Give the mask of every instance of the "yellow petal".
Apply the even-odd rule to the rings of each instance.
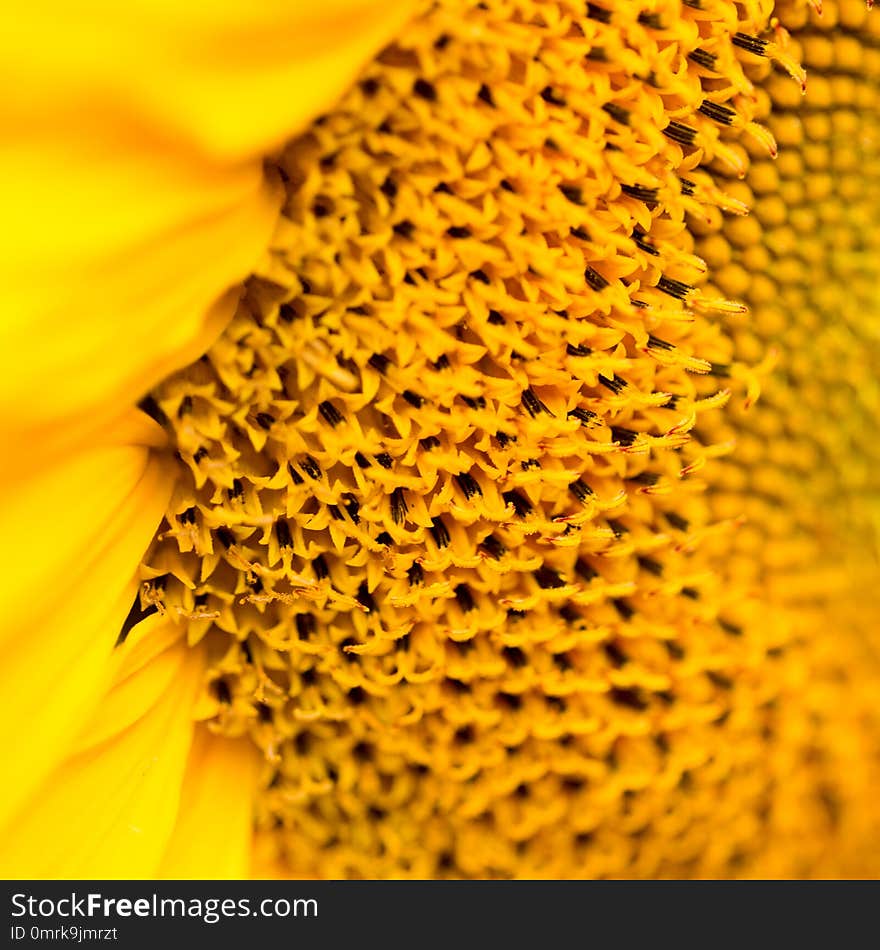
[[[252,829],[252,809],[258,760],[253,746],[245,740],[234,740],[216,736],[201,726],[196,733],[183,786],[183,791],[177,823],[158,873],[158,877],[176,879],[242,879],[248,876]]]
[[[119,4],[96,0],[73,7],[52,0],[25,11],[0,36],[0,80],[7,93],[0,101],[0,193],[4,214],[0,269],[4,316],[0,324],[0,407],[4,420],[0,451],[5,456],[29,437],[31,449],[23,463],[33,466],[83,431],[103,424],[112,411],[134,402],[159,379],[206,350],[230,315],[236,298],[217,299],[253,270],[273,231],[281,196],[275,180],[264,173],[262,157],[334,100],[369,55],[399,27],[409,0],[375,6],[365,0],[329,0],[321,5],[283,2],[210,4],[203,1]]]
[[[175,823],[193,730],[192,710],[203,669],[202,656],[179,640],[168,650],[128,675],[108,692],[74,746],[76,751],[54,771],[0,835],[0,877],[140,878],[154,875]],[[122,706],[127,712],[121,731],[106,729],[113,714]],[[151,626],[146,635],[162,635],[161,627]],[[118,690],[126,692],[125,702],[120,704]],[[167,688],[170,671],[174,689]]]
[[[166,460],[149,447],[161,434],[144,414],[134,412],[100,443],[66,458],[13,490],[6,484],[0,498],[0,529],[5,542],[0,547],[0,645],[4,651],[0,677],[3,714],[0,718],[0,743],[9,762],[15,762],[15,780],[0,785],[0,822],[21,802],[54,764],[98,698],[111,672],[112,652],[118,631],[136,594],[135,571],[170,497],[173,476]]]

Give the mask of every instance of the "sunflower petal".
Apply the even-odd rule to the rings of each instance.
[[[174,689],[167,689],[169,666],[154,659],[132,675],[138,680],[139,709],[134,710],[130,704],[135,695],[128,678],[108,691],[76,745],[77,751],[58,767],[4,831],[0,848],[0,876],[22,878],[136,878],[153,876],[175,823],[193,729],[192,709],[202,672],[202,655],[178,641],[163,655],[173,668]],[[108,736],[105,725],[119,704],[118,689],[125,689],[127,717],[121,730]]]
[[[245,741],[217,737],[201,726],[196,733],[184,781],[182,798],[177,823],[158,873],[158,877],[178,879],[240,879],[248,877],[252,827],[252,809],[258,760],[253,746]]]
[[[0,639],[4,653],[0,682],[5,714],[0,719],[0,739],[9,761],[16,763],[16,781],[3,784],[0,794],[0,822],[21,803],[60,756],[98,698],[111,673],[114,641],[136,593],[135,568],[160,520],[171,491],[172,475],[166,460],[151,450],[148,442],[156,440],[156,428],[143,414],[132,412],[115,437],[69,457],[14,490],[0,494],[0,523],[5,541],[0,550],[0,574],[5,579],[0,594]]]
[[[5,146],[0,153],[0,177],[6,239],[0,243],[0,269],[4,314],[0,334],[0,406],[4,419],[0,450],[5,455],[32,435],[28,457],[32,465],[75,440],[83,429],[98,427],[114,407],[133,403],[159,379],[204,352],[232,313],[235,295],[214,306],[227,290],[252,272],[271,235],[282,196],[276,179],[266,176],[261,159],[335,99],[368,56],[398,27],[410,4],[404,0],[377,7],[366,0],[333,0],[317,5],[282,2],[213,4],[203,2],[119,5],[97,0],[73,8],[53,0],[23,12],[0,36],[0,79],[5,90],[0,109]]]

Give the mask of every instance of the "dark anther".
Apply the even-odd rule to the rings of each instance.
[[[491,107],[495,107],[495,103],[492,94],[491,90],[486,84],[482,84],[478,91],[478,98],[487,105]]]
[[[288,548],[292,547],[292,539],[289,526],[286,521],[280,520],[275,523],[275,533],[280,548]]]
[[[462,394],[461,397],[462,401],[470,408],[476,410],[482,409],[486,407],[486,399],[482,396],[478,396],[473,398]]]
[[[420,564],[414,563],[407,569],[407,578],[410,586],[416,586],[422,584],[424,580],[424,572]]]
[[[230,500],[243,498],[244,494],[244,490],[242,482],[238,478],[234,478],[232,487],[226,491]]]
[[[639,711],[643,711],[649,706],[639,689],[634,689],[613,687],[608,693],[612,701],[618,705],[624,706]]]
[[[458,728],[454,733],[453,738],[456,743],[465,744],[473,742],[475,737],[474,727],[470,725],[466,725]]]
[[[663,129],[663,133],[672,140],[680,144],[687,146],[693,146],[697,134],[697,130],[685,124],[675,121],[670,121],[668,125]]]
[[[379,190],[390,200],[392,200],[396,197],[398,190],[397,186],[390,175],[385,178]]]
[[[698,589],[691,587],[687,586],[681,588],[681,594],[686,597],[693,600],[698,600],[700,595]]]
[[[412,406],[417,409],[423,407],[425,400],[423,397],[411,390],[407,389],[401,393],[402,397]]]
[[[287,466],[288,472],[294,485],[300,485],[304,483],[304,480],[297,469],[294,467],[292,463],[288,462]]]
[[[470,276],[482,283],[487,285],[490,284],[490,279],[488,275],[482,269],[478,269],[471,272]]]
[[[402,524],[405,520],[408,513],[408,508],[404,489],[399,487],[393,490],[390,496],[390,502],[391,516],[394,523],[398,525]]]
[[[649,333],[648,340],[648,346],[666,351],[674,350],[675,346],[668,342]]]
[[[506,612],[507,618],[511,621],[515,621],[520,619],[527,615],[525,611],[513,608],[508,608]]]
[[[500,187],[504,190],[508,192],[515,192],[514,187],[508,179],[502,179],[500,182]]]
[[[352,747],[352,753],[355,759],[361,762],[365,762],[372,759],[374,752],[374,747],[369,743],[364,741],[360,741]]]
[[[376,455],[375,458],[378,464],[385,469],[389,469],[392,467],[393,461],[390,455],[386,452],[381,452]]]
[[[703,101],[698,110],[698,111],[711,119],[724,125],[730,126],[736,117],[736,112],[728,107],[721,104],[712,102],[708,99]]]
[[[482,490],[476,480],[469,473],[462,473],[454,477],[466,498],[469,499],[476,495],[481,496]]]
[[[204,447],[200,447],[193,455],[193,460],[195,464],[198,464],[209,455],[208,450]]]
[[[333,519],[337,521],[345,521],[344,516],[338,506],[333,504],[328,504],[328,509]]]
[[[611,19],[611,11],[601,7],[591,2],[588,2],[586,12],[587,17],[606,24],[610,23]]]
[[[356,526],[359,522],[359,509],[360,507],[359,502],[355,496],[350,493],[346,493],[343,498],[345,508],[350,518]]]
[[[675,512],[666,512],[666,518],[672,526],[674,528],[681,531],[687,531],[689,527],[689,521]]]
[[[317,623],[313,614],[307,612],[295,615],[295,624],[298,636],[302,640],[308,640],[313,636],[317,629]]]
[[[531,513],[533,509],[531,503],[521,494],[516,490],[511,490],[502,494],[503,500],[514,508],[515,514],[519,517],[525,517]]]
[[[506,549],[502,542],[497,539],[494,535],[490,534],[485,537],[479,545],[492,559],[499,560],[506,553]]]
[[[632,237],[635,245],[645,252],[653,256],[659,256],[659,252],[653,246],[648,243],[647,236],[641,229],[637,228],[633,231]]]
[[[451,539],[448,531],[441,517],[438,516],[432,519],[430,530],[433,539],[438,548],[444,548],[449,544]]]
[[[581,558],[576,561],[575,566],[575,573],[583,580],[588,582],[599,576],[599,574],[588,562]]]
[[[649,573],[658,577],[662,575],[663,571],[663,565],[659,562],[647,556],[638,556],[637,561],[640,566]]]
[[[679,300],[684,300],[687,296],[694,288],[688,284],[662,275],[657,282],[657,289]]]
[[[573,665],[569,656],[564,651],[559,653],[553,654],[552,658],[554,665],[562,672],[566,672],[572,669]]]
[[[629,125],[630,115],[628,110],[614,103],[609,102],[604,104],[601,108],[613,119],[623,125]]]
[[[471,237],[471,232],[469,228],[462,226],[450,226],[446,232],[449,237],[457,239],[462,239]]]
[[[360,83],[360,87],[361,89],[367,97],[371,97],[375,95],[380,86],[379,82],[374,78],[367,78]]]
[[[235,537],[231,531],[223,525],[216,529],[217,538],[225,549],[229,549],[235,542]]]
[[[616,539],[620,539],[624,534],[628,533],[628,528],[621,522],[615,519],[610,518],[606,520],[608,525],[614,533]]]
[[[584,276],[587,283],[593,290],[598,292],[609,286],[609,281],[591,266],[588,266],[584,272]]]
[[[433,368],[438,371],[442,371],[449,368],[451,364],[447,355],[443,353],[433,364]]]
[[[615,641],[605,641],[602,645],[604,652],[611,663],[616,667],[620,667],[626,664],[629,658],[617,644]]]
[[[505,646],[502,650],[502,654],[509,664],[516,668],[522,668],[526,666],[528,661],[525,653],[521,648],[514,646]]]
[[[714,71],[717,59],[715,55],[701,48],[696,48],[688,54],[688,58],[698,65],[706,69]]]
[[[725,378],[730,376],[730,364],[715,363],[711,363],[708,375],[710,375],[721,378]]]
[[[501,447],[504,448],[512,441],[516,441],[516,437],[499,430],[495,435],[495,437]]]
[[[663,29],[662,22],[659,15],[655,13],[643,12],[638,15],[638,22],[643,25],[651,29],[658,30]]]
[[[521,471],[527,471],[541,468],[540,460],[533,458],[527,459],[520,462]]]
[[[658,190],[649,186],[635,185],[628,185],[625,184],[620,187],[625,194],[635,199],[648,203],[656,203],[658,199]]]
[[[391,362],[389,358],[379,353],[373,353],[368,361],[369,365],[380,373],[384,374]]]
[[[560,617],[568,624],[574,624],[581,620],[581,615],[573,605],[569,604],[564,604],[559,610]]]
[[[394,542],[392,536],[386,531],[381,531],[376,537],[376,542],[384,546],[391,546]]]
[[[367,695],[361,687],[356,686],[348,690],[348,700],[354,705],[361,705],[365,700]]]
[[[338,646],[340,654],[350,663],[355,662],[358,654],[350,652],[348,648],[352,647],[356,647],[360,645],[354,637],[348,636],[341,641]],[[360,590],[356,596],[359,600]],[[365,588],[365,582],[360,587]]]
[[[321,415],[327,423],[333,427],[343,421],[343,416],[330,401],[325,400],[320,403],[318,408]]]
[[[614,598],[611,602],[623,620],[627,620],[631,619],[635,612],[634,608],[625,600],[621,598]]]
[[[515,711],[520,709],[522,705],[522,700],[520,696],[516,694],[505,692],[499,692],[495,695],[498,701],[509,709]]]
[[[582,189],[578,186],[562,184],[557,186],[567,200],[576,205],[583,205],[584,203]]]
[[[760,56],[764,56],[768,43],[768,41],[740,32],[733,34],[731,41],[734,45],[754,54]]]
[[[613,393],[618,395],[627,386],[627,382],[616,374],[610,379],[602,374],[598,374],[598,381]]]
[[[180,419],[184,416],[191,413],[193,409],[193,402],[190,395],[185,395],[180,404],[177,414],[178,419]]]
[[[329,577],[329,568],[323,555],[319,555],[312,560],[312,565],[316,578],[321,581]]]
[[[549,409],[535,394],[531,389],[527,389],[522,392],[521,399],[522,404],[533,418],[543,412],[552,416],[553,414]]]
[[[436,101],[437,97],[437,93],[434,85],[421,77],[415,81],[413,88],[413,92],[418,96],[428,101]]]
[[[441,444],[439,439],[435,436],[428,436],[420,440],[420,445],[423,450],[430,451],[441,446]]]
[[[314,667],[310,667],[300,672],[300,680],[303,686],[308,686],[313,685],[317,682],[318,674]]]
[[[301,464],[303,469],[309,477],[316,481],[322,479],[322,472],[320,467],[316,460],[308,455],[303,458]]]
[[[415,225],[409,220],[403,220],[393,225],[392,228],[395,234],[405,239],[410,239],[415,229]]]
[[[581,503],[585,503],[590,496],[594,494],[592,488],[581,479],[578,479],[568,485],[569,490]]]
[[[355,454],[354,459],[357,464],[359,468],[364,469],[369,468],[371,464],[367,458],[358,450]]]
[[[577,419],[582,425],[588,425],[596,422],[597,418],[597,414],[595,412],[581,408],[575,408],[568,412],[567,417]]]
[[[696,183],[683,177],[679,178],[682,194],[686,196],[694,196],[696,188]]]
[[[630,479],[635,483],[648,487],[652,487],[658,484],[660,477],[659,473],[649,472],[643,472]]]
[[[565,582],[558,572],[547,565],[544,565],[533,573],[534,578],[542,589],[557,589],[564,586]]]
[[[733,636],[742,636],[743,632],[743,628],[739,625],[725,620],[719,617],[718,622],[720,627],[727,633]]]
[[[357,602],[369,612],[373,612],[376,607],[375,602],[368,589],[367,582],[362,580],[356,595]]]
[[[712,683],[720,689],[729,690],[733,688],[733,682],[731,678],[720,672],[713,670],[707,671],[707,676]]]
[[[489,311],[487,320],[490,324],[495,325],[504,325],[505,321],[504,317],[496,310],[493,309]]]
[[[466,583],[461,583],[454,588],[454,593],[459,606],[464,613],[470,612],[475,609],[475,603],[472,595]]]
[[[617,426],[611,426],[611,432],[613,441],[627,447],[632,445],[636,440],[638,433],[625,427]]]
[[[542,99],[549,104],[562,107],[566,106],[566,101],[564,97],[554,92],[553,88],[548,85],[540,93]]]

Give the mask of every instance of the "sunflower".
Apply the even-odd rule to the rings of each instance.
[[[14,182],[1,385],[9,466],[4,503],[4,742],[18,773],[3,795],[3,873],[37,877],[583,877],[876,876],[880,832],[879,612],[868,592],[880,579],[878,272],[880,22],[861,0],[639,0],[484,0],[382,5],[335,0],[311,15],[285,5],[134,11],[31,12],[3,49],[14,139],[3,181]]]

